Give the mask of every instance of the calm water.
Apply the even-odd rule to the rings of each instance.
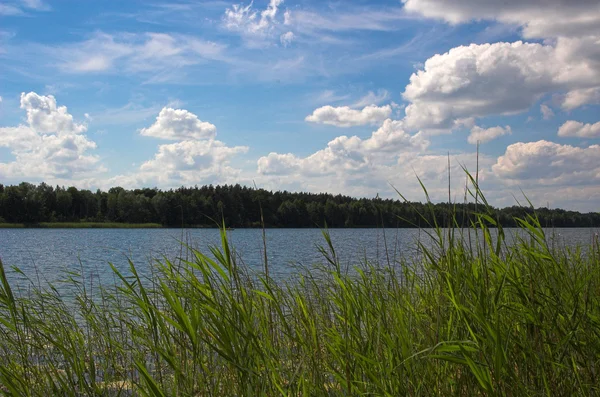
[[[172,259],[182,256],[180,241],[184,241],[196,248],[208,253],[208,246],[220,244],[218,230],[210,229],[0,229],[0,257],[6,267],[17,266],[26,274],[32,277],[39,275],[42,283],[55,281],[64,275],[64,269],[75,270],[96,275],[105,283],[113,280],[108,262],[112,263],[119,269],[124,270],[128,268],[127,258],[132,259],[142,273],[148,271],[151,259],[162,256]],[[387,263],[387,258],[394,260],[413,257],[416,251],[415,240],[425,241],[423,232],[415,229],[331,229],[330,233],[335,247],[344,265],[356,264],[366,258],[372,262]],[[270,229],[266,231],[268,256],[272,275],[283,277],[290,274],[296,265],[310,265],[324,261],[316,246],[326,244],[319,229]],[[227,232],[239,258],[252,269],[260,271],[262,264],[262,231],[257,229],[237,229]],[[588,244],[598,229],[582,228],[554,229],[555,243],[568,245]],[[387,256],[384,241],[384,232],[387,245]]]

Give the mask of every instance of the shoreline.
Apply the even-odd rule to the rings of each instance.
[[[149,229],[164,228],[162,225],[154,223],[135,224],[131,223],[101,222],[43,222],[45,223],[34,224],[12,223],[0,223],[0,229],[4,228],[17,229],[90,229],[88,228],[105,229]]]
[[[0,229],[183,229],[221,229],[217,226],[201,225],[165,226],[157,223],[143,223],[139,224],[133,223],[105,222],[46,222],[37,224],[11,223],[0,223]],[[542,229],[598,229],[598,226],[562,226],[558,227],[548,226]],[[354,227],[328,227],[327,229],[381,229],[381,226],[356,226]],[[292,226],[288,227],[274,226],[266,226],[265,229],[325,229],[318,227],[298,227]],[[385,227],[385,229],[429,229],[426,227],[415,227],[400,226],[396,227]],[[232,227],[225,229],[228,231],[252,229],[261,229],[261,227]],[[504,229],[519,229],[515,226],[503,226]],[[493,225],[490,229],[496,229]],[[464,229],[469,229],[465,225]]]

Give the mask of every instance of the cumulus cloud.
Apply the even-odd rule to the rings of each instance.
[[[519,142],[508,146],[504,155],[500,156],[492,168],[495,175],[509,182],[518,183],[536,183],[540,185],[598,185],[600,181],[600,144],[582,148],[541,140],[541,141],[525,143]]]
[[[268,167],[269,171],[257,179],[261,184],[276,189],[304,190],[346,194],[362,197],[372,197],[378,194],[382,197],[400,198],[394,189],[394,187],[410,200],[423,201],[426,197],[416,177],[418,175],[427,187],[430,198],[435,201],[448,200],[448,155],[425,154],[417,149],[413,149],[394,153],[373,153],[368,163],[357,168],[343,162],[337,163],[335,169],[323,167],[328,172],[317,172],[310,168],[310,161],[318,161],[318,157],[325,157],[326,153],[317,153],[306,158],[300,158],[291,154],[282,154],[272,153],[260,159],[259,168]],[[451,191],[452,200],[463,201],[466,176],[462,166],[474,173],[478,159],[475,153],[456,153],[450,155]],[[479,160],[480,171],[479,175],[481,183],[487,187],[494,183],[493,176],[489,170],[495,159],[480,153]]]
[[[493,191],[497,193],[498,183],[497,178],[491,172],[491,166],[496,162],[494,157],[480,153],[471,152],[447,154],[432,154],[412,153],[408,152],[399,157],[397,165],[397,171],[402,177],[404,183],[414,188],[415,192],[420,193],[421,187],[415,179],[416,175],[423,181],[432,200],[441,201],[447,201],[448,193],[448,159],[450,159],[451,195],[453,201],[463,202],[465,194],[465,185],[469,186],[465,169],[474,176],[477,172],[477,166],[479,166],[478,178],[480,186],[487,192]],[[503,194],[496,194],[499,199]],[[467,192],[467,200],[471,199]]]
[[[574,90],[566,94],[562,100],[561,106],[566,110],[571,110],[586,104],[600,104],[600,87],[595,88],[582,89]]]
[[[361,141],[362,145],[367,152],[375,155],[378,153],[398,153],[408,151],[420,151],[424,150],[429,146],[429,142],[424,138],[422,134],[418,133],[414,135],[405,132],[403,124],[401,121],[386,119],[380,128],[372,133],[371,137]]]
[[[42,179],[49,181],[60,179],[75,179],[84,177],[106,170],[99,163],[99,156],[88,154],[88,151],[96,148],[96,144],[84,135],[87,130],[87,126],[76,122],[65,106],[57,106],[56,99],[52,96],[43,96],[31,92],[21,94],[21,109],[26,111],[27,125],[20,125],[16,127],[0,127],[0,147],[7,147],[15,158],[12,162],[0,163],[0,174],[5,178],[32,178],[36,180]]]
[[[310,115],[305,118],[306,121],[322,124],[333,125],[339,127],[350,127],[364,125],[372,125],[380,123],[391,115],[392,109],[390,105],[380,107],[373,105],[367,106],[360,110],[353,109],[347,106],[338,107],[334,107],[327,105],[317,109]]]
[[[600,164],[597,160],[600,153],[600,146],[576,147],[543,140],[529,143],[519,142],[508,146],[504,154],[498,158],[491,168],[499,198],[505,196],[500,200],[494,200],[500,205],[513,205],[515,201],[510,199],[509,192],[517,197],[521,196],[523,189],[528,199],[536,206],[545,206],[548,202],[553,207],[578,209],[582,211],[597,211],[600,194]]]
[[[577,121],[569,120],[564,123],[558,130],[558,135],[562,137],[569,137],[592,138],[600,138],[600,121],[593,124],[586,124]]]
[[[407,11],[421,14],[426,17],[440,19],[455,24],[467,22],[471,20],[496,20],[504,23],[522,26],[524,38],[545,38],[561,36],[579,36],[591,34],[600,34],[600,4],[595,0],[580,0],[576,1],[568,0],[508,0],[500,2],[493,0],[402,0]]]
[[[195,141],[187,140],[172,144],[160,145],[156,154],[153,159],[142,164],[140,168],[143,171],[156,171],[160,172],[196,170],[200,170],[207,169],[225,162],[230,156],[247,151],[246,147],[227,147],[224,143],[215,140],[201,141]]]
[[[194,184],[233,183],[242,171],[229,165],[236,155],[248,152],[248,146],[238,146],[230,147],[216,139],[216,128],[213,124],[202,121],[193,113],[183,109],[174,109],[165,107],[160,112],[152,126],[140,130],[141,135],[170,140],[178,140],[174,143],[159,145],[154,157],[144,162],[135,173],[116,176],[109,181],[116,185],[134,187],[138,186],[157,185],[170,187]]]
[[[68,113],[66,106],[57,106],[55,98],[51,95],[45,96],[41,96],[33,92],[27,94],[21,93],[21,109],[25,109],[27,116],[27,121],[31,128],[42,133],[75,134],[87,131],[87,127],[83,124],[78,124],[74,122],[72,115]]]
[[[467,117],[482,117],[495,114],[513,114],[527,110],[543,95],[549,92],[564,90],[571,91],[587,86],[600,84],[600,69],[593,67],[589,61],[566,56],[564,49],[548,45],[518,42],[512,43],[502,43],[462,46],[454,48],[444,54],[432,56],[425,63],[423,69],[413,74],[403,94],[404,98],[411,102],[405,110],[407,127],[414,129],[424,129],[449,128],[455,119]]]
[[[257,162],[258,170],[259,174],[281,175],[285,175],[296,172],[300,169],[301,159],[292,153],[282,154],[272,152],[265,156],[260,157]]]
[[[471,132],[468,138],[468,143],[473,144],[481,143],[485,143],[504,135],[510,135],[512,132],[510,126],[505,126],[504,128],[500,126],[493,127],[488,129],[484,129],[478,126],[474,126],[471,130]]]
[[[407,127],[419,129],[447,129],[454,118],[464,117],[472,107],[472,116],[479,117],[496,114],[509,114],[526,111],[543,95],[556,92],[563,93],[562,108],[568,110],[587,104],[600,102],[600,3],[595,0],[572,1],[568,0],[511,0],[500,2],[493,0],[403,0],[406,11],[456,24],[476,20],[489,20],[520,27],[524,38],[546,39],[543,44],[517,42],[462,46],[428,59],[423,69],[413,75],[404,93],[404,98],[412,103],[406,108]]]
[[[420,151],[425,150],[429,143],[421,134],[411,135],[405,132],[400,121],[388,119],[383,122],[381,127],[372,133],[371,137],[364,139],[354,136],[341,136],[331,140],[325,148],[303,158],[290,153],[286,154],[271,153],[267,156],[261,157],[258,161],[258,171],[262,174],[274,174],[279,175],[297,172],[306,176],[319,176],[337,174],[341,176],[350,173],[359,173],[377,166],[377,164],[392,163],[398,154],[409,151]]]
[[[217,140],[210,139],[205,141],[187,140],[171,144],[160,145],[157,152],[153,158],[143,163],[136,174],[122,179],[138,181],[136,185],[152,183],[163,186],[170,186],[196,184],[224,183],[233,181],[240,171],[230,166],[230,161],[233,156],[247,152],[248,148],[243,146],[229,147]]]
[[[196,115],[186,110],[180,109],[175,109],[166,107],[161,110],[154,123],[150,127],[141,129],[140,134],[144,136],[150,136],[162,139],[174,140],[197,139],[213,139],[216,135],[216,127],[210,123],[201,121]]]

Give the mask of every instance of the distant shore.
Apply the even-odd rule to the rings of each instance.
[[[40,223],[33,223],[29,224],[21,223],[0,223],[0,229],[97,229],[179,229],[183,228],[188,229],[218,229],[219,225],[182,225],[176,226],[162,225],[158,223],[131,223],[109,222],[44,222]],[[328,229],[368,229],[381,228],[381,226],[354,226],[350,227],[328,227]],[[311,229],[306,227],[288,226],[276,226],[266,225],[265,229]],[[261,229],[260,225],[255,226],[237,227],[225,228],[229,231],[237,229]],[[402,226],[392,227],[386,226],[386,229],[419,229],[418,227]],[[561,226],[556,228],[563,228],[567,229],[574,228],[596,228],[596,226],[581,226]],[[505,228],[515,228],[513,225]],[[548,230],[554,227],[548,225]],[[492,225],[490,229],[496,229]],[[317,228],[316,226],[311,228]]]
[[[152,228],[161,228],[165,227],[157,223],[129,223],[107,222],[44,222],[35,224],[11,223],[0,223],[0,228],[68,228],[72,229],[81,228],[114,228],[129,229]]]

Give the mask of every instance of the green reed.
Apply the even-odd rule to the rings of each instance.
[[[115,280],[114,285],[101,285],[81,272],[67,273],[63,282],[75,293],[68,298],[60,294],[64,286],[43,285],[31,278],[28,289],[14,290],[0,261],[0,394],[18,396],[221,396],[380,395],[384,396],[479,395],[592,395],[600,392],[600,247],[597,238],[585,247],[553,247],[534,215],[518,220],[521,230],[517,240],[508,245],[502,227],[487,213],[484,197],[481,212],[469,229],[432,225],[414,245],[419,254],[413,258],[382,265],[361,260],[349,269],[341,263],[328,232],[324,230],[323,264],[299,270],[287,281],[251,272],[237,257],[223,228],[220,245],[205,253],[186,247],[188,255],[173,262],[163,258],[155,261],[150,276],[142,276],[131,261],[127,273],[111,265]],[[455,226],[459,214],[449,214],[448,226]]]

